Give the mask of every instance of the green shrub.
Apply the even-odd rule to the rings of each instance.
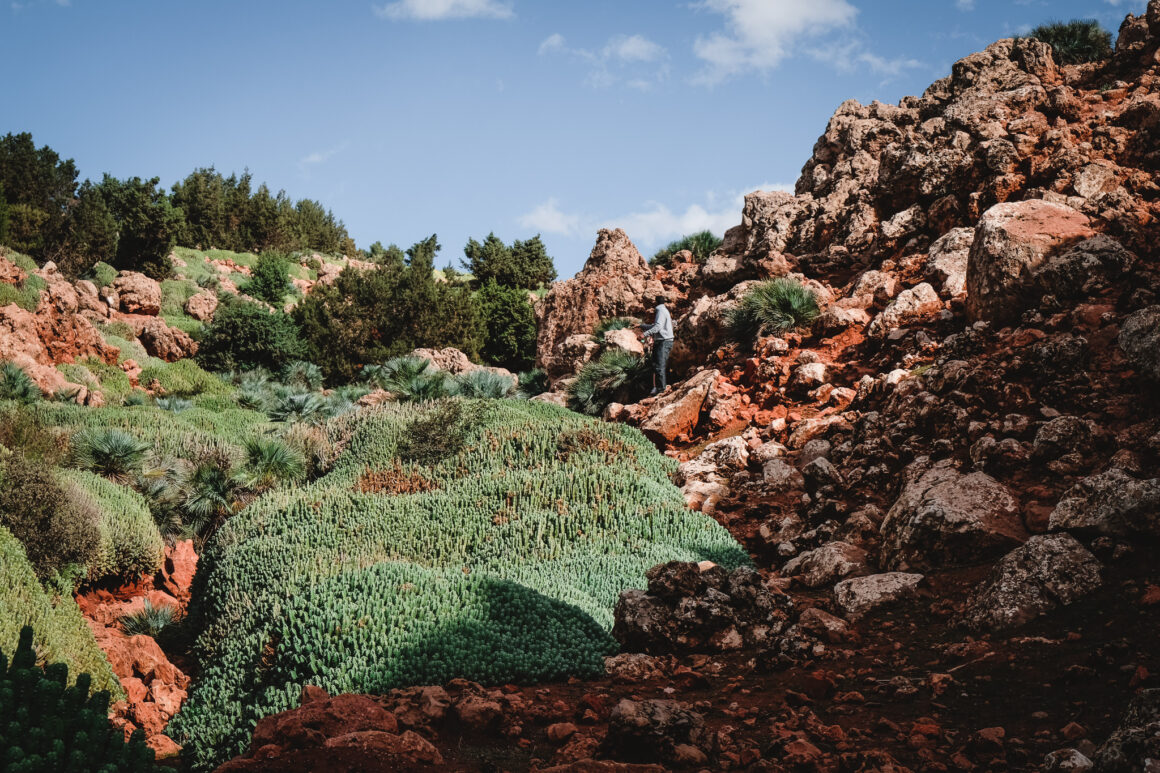
[[[112,285],[118,275],[118,271],[114,267],[103,261],[97,261],[85,275],[84,278],[91,280],[98,289],[101,289]]]
[[[190,400],[174,396],[164,397],[155,399],[155,406],[159,409],[164,411],[176,413],[181,412],[193,407],[193,403]]]
[[[326,403],[324,399],[315,393],[299,393],[282,396],[268,413],[270,420],[278,422],[287,422],[322,423],[326,418]]]
[[[137,391],[132,391],[123,398],[122,405],[125,407],[130,407],[145,406],[150,404],[150,398],[145,393]]]
[[[117,700],[123,697],[122,689],[97,643],[71,593],[47,593],[28,560],[23,545],[5,528],[0,525],[0,610],[0,651],[11,653],[16,649],[22,627],[31,625],[35,631],[33,643],[35,649],[46,662],[66,662],[72,674],[88,673],[92,675],[92,689],[109,691]],[[0,699],[0,716],[10,703]],[[1,733],[6,720],[0,720]]]
[[[159,606],[155,606],[146,598],[140,611],[120,616],[117,620],[126,634],[130,636],[141,635],[146,635],[156,639],[163,630],[174,622],[177,612],[177,608],[170,604],[163,604]]]
[[[313,363],[299,360],[287,363],[280,372],[280,380],[287,385],[313,391],[321,388],[323,384],[323,375],[321,369]]]
[[[809,326],[820,313],[817,297],[813,291],[796,280],[784,277],[757,284],[749,289],[736,307],[730,311],[728,318],[729,331],[734,340],[746,344],[752,344],[760,335],[781,335]]]
[[[229,468],[219,462],[205,460],[181,470],[179,478],[179,489],[181,493],[180,508],[187,521],[198,534],[203,534],[241,507],[242,483]]]
[[[605,333],[612,330],[625,329],[631,329],[641,324],[639,319],[624,317],[616,317],[600,321],[593,330],[592,336],[602,342]]]
[[[171,363],[161,363],[146,366],[139,377],[140,383],[149,384],[154,378],[159,382],[165,394],[172,396],[189,397],[199,395],[227,395],[232,393],[232,388],[217,376],[202,369],[193,359],[184,359]]]
[[[257,490],[263,490],[279,483],[298,482],[305,476],[306,464],[301,452],[277,438],[253,437],[245,442],[246,459],[245,464],[247,486]]]
[[[537,368],[529,371],[518,373],[517,396],[522,399],[527,399],[549,391],[550,383],[545,371]]]
[[[129,433],[115,429],[104,428],[81,431],[73,440],[73,462],[78,468],[98,474],[118,483],[127,483],[134,479],[141,467],[146,454],[152,447],[150,443],[139,440]]]
[[[239,300],[223,300],[199,342],[197,361],[206,369],[220,372],[261,367],[276,371],[285,361],[305,359],[306,347],[299,335],[298,327],[289,316],[279,311],[269,311],[260,305]]]
[[[141,574],[154,574],[160,569],[164,558],[164,544],[146,500],[132,488],[114,483],[98,475],[84,471],[68,470],[61,473],[65,483],[74,488],[73,499],[88,500],[98,513],[99,542],[96,556],[89,565],[89,577],[93,580],[109,577],[135,577]]]
[[[497,372],[481,368],[459,374],[453,380],[453,393],[466,398],[480,398],[501,399],[507,397],[513,392],[515,385],[511,377]]]
[[[1055,61],[1061,64],[1076,64],[1106,60],[1112,56],[1112,37],[1110,32],[1106,30],[1095,20],[1075,20],[1068,22],[1053,22],[1036,27],[1028,36],[1051,45]]]
[[[695,263],[705,263],[710,254],[721,246],[723,240],[706,230],[701,232],[685,236],[678,240],[672,242],[657,252],[649,262],[650,266],[667,268],[671,267],[673,259],[678,252],[685,250],[691,250]]]
[[[286,295],[290,291],[291,285],[289,278],[290,261],[283,253],[268,251],[260,255],[251,270],[251,277],[238,289],[243,293],[277,307],[281,306]]]
[[[412,356],[403,356],[390,359],[380,365],[369,365],[363,369],[360,375],[364,381],[386,391],[400,391],[403,385],[419,377],[428,375],[434,371],[429,360],[424,358]]]
[[[18,285],[12,285],[5,283],[0,283],[0,307],[13,303],[28,311],[35,311],[39,303],[41,290],[46,289],[47,283],[42,278],[31,273]]]
[[[0,694],[6,698],[0,702],[0,749],[4,750],[5,770],[13,773],[41,771],[99,771],[105,773],[155,770],[154,755],[139,729],[126,744],[122,730],[113,727],[108,718],[109,692],[100,691],[90,696],[93,679],[89,673],[79,673],[69,687],[71,669],[67,662],[53,662],[42,669],[37,662],[36,636],[32,627],[23,626],[16,647],[0,653]]]
[[[19,451],[27,458],[46,466],[58,466],[69,456],[69,443],[68,434],[46,424],[30,410],[18,404],[8,404],[0,408],[0,445],[11,451]],[[0,456],[6,455],[0,451]]]
[[[483,360],[490,364],[516,371],[528,368],[535,362],[537,332],[534,311],[526,290],[504,287],[493,281],[487,281],[476,295],[484,325],[484,342],[481,352]]]
[[[325,476],[307,485],[272,489],[225,522],[202,551],[191,613],[202,671],[186,705],[168,728],[202,771],[245,748],[257,718],[297,705],[301,684],[317,684],[332,692],[379,692],[410,684],[438,684],[456,676],[497,684],[600,674],[603,656],[616,650],[609,636],[614,605],[623,589],[644,586],[647,569],[667,560],[712,560],[730,568],[747,561],[745,553],[714,520],[689,510],[669,477],[676,467],[633,428],[595,422],[551,405],[513,401],[454,401],[422,406],[389,404],[344,416],[327,424],[331,440],[346,449]],[[463,441],[441,449],[429,447],[434,427]]]
[[[41,390],[27,373],[13,362],[4,360],[0,365],[0,400],[13,400],[19,403],[28,404],[40,400],[43,396]]]
[[[46,579],[59,571],[66,571],[70,565],[90,565],[96,560],[99,544],[99,514],[91,503],[66,491],[58,480],[52,469],[26,459],[21,453],[13,453],[0,460],[0,523],[23,544],[28,558],[40,578]]]
[[[461,263],[480,285],[492,282],[507,288],[532,289],[550,284],[557,276],[553,260],[547,253],[539,235],[524,241],[516,240],[509,247],[491,232],[482,243],[470,238],[464,249],[466,260]]]
[[[568,388],[568,405],[575,411],[592,416],[600,416],[607,405],[613,402],[632,402],[647,390],[652,370],[650,362],[644,357],[619,349],[608,349],[597,358],[585,364],[578,373],[575,380]]]

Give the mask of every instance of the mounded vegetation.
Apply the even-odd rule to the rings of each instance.
[[[727,320],[731,336],[740,343],[750,344],[763,335],[782,335],[810,325],[820,312],[818,300],[814,292],[797,280],[785,276],[757,284],[748,290],[735,308],[731,310]]]
[[[707,230],[693,234],[687,235],[670,243],[656,253],[649,261],[650,266],[670,268],[676,253],[686,250],[691,252],[696,263],[704,263],[712,252],[721,246],[723,240]]]
[[[619,591],[643,583],[645,570],[661,561],[710,559],[731,567],[747,560],[738,545],[711,519],[689,512],[668,477],[674,466],[633,429],[596,423],[554,406],[518,401],[451,400],[416,406],[394,404],[343,416],[327,424],[328,438],[346,449],[327,474],[307,486],[272,490],[227,521],[206,546],[195,590],[203,672],[187,705],[171,727],[204,769],[240,751],[258,717],[294,706],[302,683],[318,684],[329,690],[375,692],[406,684],[439,683],[455,676],[495,683],[595,674],[614,645],[608,634]]]
[[[1112,55],[1112,36],[1097,20],[1073,20],[1069,22],[1053,22],[1038,26],[1028,36],[1051,45],[1055,60],[1061,64],[1078,64],[1105,60]]]

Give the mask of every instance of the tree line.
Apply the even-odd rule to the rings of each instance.
[[[100,260],[120,269],[139,271],[159,280],[172,272],[168,256],[175,245],[243,251],[306,251],[354,254],[355,246],[342,222],[321,204],[311,199],[291,200],[283,190],[273,195],[264,183],[254,188],[250,172],[226,177],[212,167],[197,169],[167,192],[156,177],[119,179],[105,173],[99,182],[78,182],[78,171],[73,159],[63,159],[47,145],[37,149],[30,132],[0,136],[0,243],[45,262],[52,259],[67,276],[80,277]]]

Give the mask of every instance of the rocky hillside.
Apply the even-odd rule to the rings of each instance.
[[[609,347],[632,348],[631,338],[614,331],[592,337],[601,320],[645,313],[649,296],[665,293],[676,316],[675,385],[654,399],[607,406],[605,419],[636,425],[682,463],[677,477],[689,505],[711,514],[750,549],[759,571],[675,563],[650,571],[648,587],[622,594],[613,631],[621,646],[602,681],[487,691],[467,683],[376,697],[389,716],[366,728],[341,720],[326,695],[306,695],[307,707],[264,723],[236,770],[297,770],[295,760],[328,760],[344,771],[367,754],[390,754],[398,766],[440,764],[446,769],[657,770],[1153,770],[1160,755],[1157,627],[1160,623],[1160,575],[1150,557],[1160,543],[1160,408],[1160,304],[1160,186],[1160,0],[1152,0],[1145,15],[1126,19],[1111,61],[1060,67],[1048,46],[1033,40],[1003,40],[955,64],[950,75],[899,105],[844,103],[834,115],[804,167],[795,194],[757,192],[747,196],[740,223],[704,264],[678,259],[670,269],[651,269],[623,231],[602,231],[585,270],[553,288],[537,307],[540,361],[557,390],[539,399],[561,402],[579,366]],[[757,281],[794,276],[820,298],[821,314],[809,329],[740,343],[728,340],[727,316]],[[300,725],[319,731],[305,742]]]

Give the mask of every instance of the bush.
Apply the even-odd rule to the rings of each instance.
[[[129,742],[125,742],[122,730],[113,727],[108,718],[109,692],[89,693],[93,680],[89,673],[78,674],[73,685],[69,686],[70,666],[64,662],[53,662],[42,669],[38,666],[34,632],[29,625],[21,629],[17,646],[0,655],[0,694],[6,697],[0,704],[0,749],[4,750],[5,770],[14,771],[155,771],[154,752],[146,745],[143,733],[135,731]]]
[[[635,429],[592,421],[553,406],[523,402],[454,400],[422,407],[388,404],[331,421],[329,432],[347,448],[326,476],[306,486],[273,489],[227,521],[206,545],[199,562],[191,621],[201,633],[196,646],[203,668],[185,707],[168,728],[202,771],[244,749],[257,718],[297,705],[302,683],[316,684],[331,692],[379,692],[412,684],[437,684],[458,677],[499,684],[600,674],[604,656],[617,648],[610,636],[614,607],[623,588],[644,587],[648,568],[668,560],[711,560],[730,568],[746,561],[745,553],[714,520],[689,510],[669,477],[676,468]],[[416,483],[413,493],[382,493],[359,483],[396,469]],[[456,436],[462,441],[438,450],[425,444]]]
[[[13,362],[4,360],[0,365],[0,400],[13,400],[19,403],[28,404],[40,400],[43,396],[41,390],[27,373]]]
[[[247,440],[244,446],[246,454],[246,485],[257,490],[264,490],[278,483],[297,482],[305,476],[306,466],[303,454],[277,438],[254,437]]]
[[[600,416],[607,405],[613,402],[631,402],[648,388],[652,367],[648,359],[620,349],[609,349],[582,367],[575,380],[568,388],[568,405],[575,411],[592,416]]]
[[[164,397],[155,399],[155,406],[161,410],[174,413],[179,413],[193,407],[193,403],[190,400],[174,396]]]
[[[291,285],[289,277],[290,261],[283,253],[268,251],[261,254],[252,268],[250,278],[238,289],[243,293],[270,304],[276,308],[281,306],[286,295],[290,291]]]
[[[634,318],[624,317],[616,317],[600,321],[593,330],[592,336],[599,341],[602,341],[605,333],[612,330],[625,329],[630,329],[640,325],[640,320]]]
[[[6,528],[0,525],[0,610],[0,651],[14,652],[23,626],[32,626],[35,631],[33,647],[46,662],[66,662],[72,674],[91,673],[93,690],[107,690],[117,699],[124,697],[121,687],[70,592],[47,594],[29,561],[22,545]],[[0,700],[0,717],[10,704],[5,700]],[[7,719],[0,719],[0,734]]]
[[[91,280],[98,289],[101,289],[112,285],[118,274],[117,269],[105,262],[99,261],[92,266],[89,271],[85,274],[84,278]]]
[[[380,365],[371,365],[364,368],[361,374],[363,380],[381,389],[394,392],[401,391],[404,385],[416,378],[429,375],[435,371],[428,359],[409,355],[390,359]]]
[[[56,466],[64,462],[69,454],[68,434],[47,425],[29,410],[19,405],[8,405],[0,408],[0,445],[10,451],[20,451],[26,458],[47,466]],[[0,458],[6,455],[0,450]]]
[[[1076,64],[1106,60],[1112,56],[1111,33],[1103,28],[1097,20],[1074,20],[1066,23],[1054,22],[1039,26],[1030,33],[1030,37],[1051,45],[1055,60],[1061,64]]]
[[[286,395],[280,398],[268,414],[271,420],[277,422],[300,422],[320,424],[326,419],[326,404],[323,398],[313,393],[298,393]]]
[[[170,604],[163,604],[155,607],[149,600],[145,599],[141,611],[121,616],[117,619],[127,636],[145,635],[155,638],[168,626],[174,622],[177,612],[177,608]]]
[[[73,439],[73,455],[74,463],[78,468],[98,474],[118,483],[129,483],[140,470],[146,454],[151,449],[151,444],[139,440],[129,433],[120,430],[107,428],[82,431]]]
[[[29,561],[40,578],[46,579],[58,572],[65,572],[70,565],[90,566],[96,559],[99,543],[99,514],[92,505],[69,494],[57,479],[52,469],[28,460],[21,453],[14,453],[0,460],[0,523],[23,544]]]
[[[136,491],[89,472],[71,470],[61,473],[73,501],[82,501],[97,514],[99,540],[96,555],[89,565],[89,578],[94,581],[107,577],[134,578],[141,574],[151,575],[160,570],[164,559],[164,544],[146,500]]]
[[[675,254],[683,250],[691,250],[695,263],[705,263],[710,254],[721,246],[723,240],[717,237],[709,231],[704,231],[686,236],[671,243],[657,252],[649,262],[649,266],[670,268]]]
[[[517,372],[530,367],[535,361],[537,332],[533,307],[525,290],[505,288],[493,281],[487,281],[476,295],[484,325],[485,337],[481,353],[485,362]]]
[[[321,369],[315,364],[300,360],[288,363],[282,370],[280,374],[280,380],[287,385],[308,390],[319,390],[323,384],[323,375]]]
[[[549,391],[550,385],[546,372],[539,368],[528,371],[519,373],[518,376],[517,396],[522,399],[527,399]]]
[[[227,395],[233,391],[221,378],[201,368],[195,360],[183,359],[172,363],[159,363],[145,367],[139,377],[141,383],[148,384],[157,379],[166,395],[186,397],[201,395]]]
[[[762,335],[782,335],[810,325],[820,313],[817,297],[812,290],[796,280],[784,277],[757,284],[747,291],[737,307],[731,310],[728,319],[729,333],[738,342],[750,344]]]
[[[12,285],[5,283],[0,283],[0,307],[14,302],[20,308],[30,311],[35,311],[39,304],[41,291],[48,285],[41,277],[31,273],[19,285]]]
[[[270,311],[257,304],[234,299],[223,301],[200,341],[196,360],[203,367],[211,371],[245,370],[260,367],[276,371],[285,361],[305,359],[306,346],[299,336],[298,327],[289,316],[279,311]]]

